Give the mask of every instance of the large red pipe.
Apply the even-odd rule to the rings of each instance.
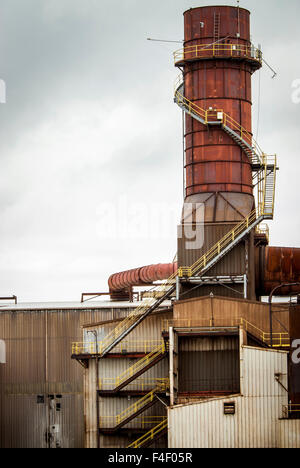
[[[177,270],[177,263],[170,263],[168,264],[163,264],[151,265],[138,268],[122,272],[117,273],[110,276],[108,283],[110,291],[120,291],[132,288],[134,286],[151,285],[153,282],[160,281],[167,279],[174,274]]]

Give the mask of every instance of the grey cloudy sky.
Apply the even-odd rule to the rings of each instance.
[[[0,0],[0,76],[7,84],[7,104],[0,104],[0,295],[16,294],[20,301],[42,301],[78,300],[81,292],[107,290],[107,277],[114,272],[147,264],[172,261],[176,250],[176,222],[182,201],[182,146],[181,113],[173,103],[173,83],[178,73],[173,66],[172,53],[178,45],[146,41],[147,37],[179,40],[183,38],[183,12],[190,7],[218,4],[237,4],[223,1],[150,0]],[[264,57],[279,74],[275,80],[266,66],[261,72],[260,122],[258,140],[266,153],[278,153],[280,169],[275,220],[271,224],[271,244],[300,247],[299,142],[299,123],[300,105],[292,102],[292,83],[300,77],[299,49],[300,39],[300,0],[247,0],[239,3],[252,11],[252,39],[255,44],[262,44]],[[257,74],[253,81],[253,121],[256,134],[259,80]],[[164,226],[154,209],[161,202],[168,208],[166,217],[175,220]],[[118,216],[117,223],[110,225],[108,209],[112,219]],[[147,213],[146,217],[140,217],[143,210]]]

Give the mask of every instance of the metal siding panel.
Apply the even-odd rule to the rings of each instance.
[[[287,373],[287,353],[275,351],[243,347],[242,354],[244,387],[244,396],[240,396],[220,399],[210,400],[205,402],[170,408],[169,413],[170,422],[169,443],[169,448],[182,448],[181,442],[184,438],[184,448],[223,448],[227,447],[244,448],[270,448],[288,445],[287,437],[280,425],[284,426],[285,430],[290,432],[293,446],[299,445],[299,421],[289,421],[285,424],[280,421],[282,414],[282,405],[287,404],[288,399],[286,391],[275,381],[274,374],[279,372],[285,377]],[[236,401],[236,416],[224,416],[223,411],[223,403],[230,401]]]
[[[82,333],[81,328],[83,324],[108,320],[126,316],[131,308],[116,308],[112,307],[101,309],[80,304],[80,308],[31,308],[21,309],[22,305],[12,306],[0,311],[0,322],[1,338],[6,342],[7,363],[0,368],[0,410],[1,414],[0,423],[0,448],[20,448],[44,446],[45,405],[37,403],[37,395],[62,394],[62,409],[58,416],[61,432],[60,436],[64,447],[83,447],[84,442],[83,397],[83,369],[77,362],[71,359],[71,342],[76,341],[82,341]]]
[[[278,433],[279,445],[278,443],[279,448],[300,448],[300,420],[282,420],[278,422]]]

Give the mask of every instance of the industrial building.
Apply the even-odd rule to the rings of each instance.
[[[168,264],[151,265],[113,274],[108,281],[110,300],[57,305],[37,304],[2,306],[0,312],[0,401],[1,419],[0,446],[115,448],[261,448],[300,447],[300,249],[269,245],[269,231],[265,222],[274,218],[278,163],[276,155],[267,155],[253,138],[251,76],[264,65],[263,52],[250,41],[250,11],[239,7],[211,6],[190,9],[184,13],[184,47],[174,53],[175,65],[180,74],[175,84],[174,101],[184,118],[185,198],[178,233],[177,260]],[[289,301],[273,302],[275,296],[289,296]],[[262,301],[268,295],[269,302]]]
[[[84,325],[82,342],[74,343],[72,355],[84,368],[85,447],[167,447],[171,448],[224,447],[300,447],[300,367],[296,357],[300,325],[299,310],[300,249],[269,246],[268,226],[263,223],[274,218],[277,166],[277,155],[267,155],[253,138],[251,77],[264,63],[262,50],[254,46],[250,39],[250,11],[239,7],[211,6],[190,9],[184,13],[184,47],[174,53],[175,66],[181,71],[175,85],[174,100],[184,115],[185,201],[178,233],[177,261],[166,265],[152,265],[114,274],[109,279],[110,299],[115,302],[133,300],[138,286],[153,286],[143,301],[124,319]],[[273,296],[290,295],[289,303],[272,303]],[[262,296],[269,296],[269,302],[262,302]]]

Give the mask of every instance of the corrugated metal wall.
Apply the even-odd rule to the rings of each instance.
[[[49,427],[49,421],[55,421],[59,428],[58,437],[61,447],[84,447],[83,388],[83,368],[75,361],[71,359],[71,342],[76,341],[82,341],[82,333],[81,326],[86,323],[99,322],[125,316],[133,309],[124,307],[115,309],[111,306],[103,308],[92,306],[69,309],[57,309],[35,308],[22,310],[20,305],[6,310],[0,309],[0,339],[4,340],[6,345],[6,364],[0,365],[0,448],[34,448],[47,447],[46,434]],[[60,411],[53,410],[49,412],[50,395],[63,397],[58,400],[61,406]],[[43,399],[37,397],[42,395]]]
[[[239,341],[238,336],[225,336],[219,337],[179,337],[179,365],[178,369],[179,383],[178,393],[191,393],[195,392],[214,393],[219,392],[238,393],[240,385],[239,376]]]
[[[300,448],[300,420],[280,420],[277,425],[278,429],[278,433],[279,443],[280,448]]]
[[[274,448],[279,447],[283,444],[287,444],[288,433],[298,440],[292,444],[299,446],[300,435],[298,422],[286,420],[281,430],[282,406],[287,404],[288,400],[287,391],[282,387],[287,385],[287,353],[243,347],[241,353],[241,385],[243,396],[215,399],[204,402],[170,408],[168,412],[169,420],[169,448]],[[224,406],[226,402],[235,402],[235,415],[224,415]],[[275,374],[280,374],[282,386],[276,381]],[[285,436],[281,435],[284,429],[286,431]]]

